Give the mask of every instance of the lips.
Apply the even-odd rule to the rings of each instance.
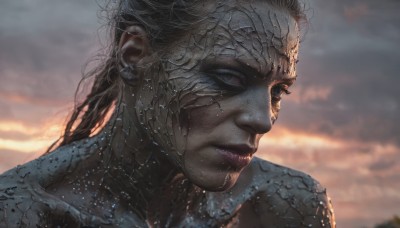
[[[256,150],[255,147],[250,146],[246,144],[237,144],[235,145],[228,145],[216,146],[217,151],[230,166],[236,170],[239,170],[243,168],[249,164],[252,158],[252,156]]]

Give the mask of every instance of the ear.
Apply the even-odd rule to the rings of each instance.
[[[150,47],[148,38],[147,34],[143,28],[137,25],[133,25],[126,28],[122,34],[118,46],[119,52],[118,56],[120,64],[120,75],[124,81],[128,84],[132,85],[136,85],[139,80],[139,76],[137,70],[138,63],[142,61],[146,57],[150,55]]]

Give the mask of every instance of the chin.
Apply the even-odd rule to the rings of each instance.
[[[206,176],[203,170],[199,173],[187,173],[186,176],[193,184],[207,191],[216,192],[226,191],[227,190],[234,186],[240,174],[240,172],[227,172],[227,171],[215,173],[210,173]]]

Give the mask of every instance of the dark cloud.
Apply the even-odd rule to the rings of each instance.
[[[81,76],[81,67],[97,46],[95,36],[98,26],[96,15],[96,5],[94,1],[60,1],[34,0],[36,1],[7,1],[1,3],[0,12],[0,64],[0,91],[43,99],[50,98],[62,101],[71,97]]]
[[[400,69],[399,61],[400,57],[400,16],[398,12],[400,1],[340,1],[314,1],[314,15],[311,19],[310,29],[303,43],[299,73],[298,85],[306,90],[321,87],[332,88],[326,99],[317,99],[313,101],[300,103],[286,102],[283,106],[281,118],[284,125],[346,139],[351,139],[400,144],[400,122],[398,118],[400,114],[400,91],[398,87],[400,80],[398,76]],[[296,88],[293,96],[301,96],[304,94],[296,94]],[[347,19],[351,13],[352,21]]]
[[[386,160],[382,161],[378,161],[370,165],[369,168],[372,171],[380,171],[390,169],[394,167],[394,166],[398,164],[398,161],[389,160]]]
[[[4,1],[0,3],[0,103],[1,107],[0,114],[0,119],[38,123],[43,123],[48,118],[62,111],[62,107],[72,103],[75,90],[80,79],[82,67],[89,58],[94,55],[99,47],[97,33],[100,26],[96,13],[98,7],[96,1],[80,1],[76,0],[68,1],[56,0],[52,1],[44,0],[36,0],[32,1]]]

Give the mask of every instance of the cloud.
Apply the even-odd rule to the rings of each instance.
[[[398,11],[400,4],[399,0],[348,0],[326,1],[312,0],[313,16],[301,49],[298,81],[293,89],[293,94],[283,100],[282,109],[279,120],[273,130],[263,138],[258,155],[268,160],[301,170],[315,177],[326,186],[333,199],[340,227],[366,226],[390,217],[400,209],[399,185],[400,161],[400,122],[398,118],[400,110],[399,72],[400,46],[400,15]],[[97,5],[92,1],[70,0],[18,0],[20,1],[2,1],[0,11],[0,172],[34,157],[37,151],[41,152],[60,135],[65,116],[71,110],[74,92],[81,75],[81,67],[100,45],[96,35],[99,24],[96,15]]]
[[[75,91],[81,76],[81,68],[100,46],[96,36],[99,24],[96,14],[98,7],[94,1],[61,1],[36,0],[32,1],[7,1],[1,3],[0,12],[0,65],[0,121],[22,121],[26,123],[34,123],[39,125],[47,121],[49,116],[67,114],[71,110]]]
[[[400,91],[397,86],[400,82],[398,75],[400,68],[398,61],[400,57],[400,44],[397,40],[400,40],[400,16],[396,10],[400,7],[400,1],[341,1],[325,2],[313,1],[316,9],[311,22],[310,29],[303,43],[300,58],[298,85],[294,87],[292,95],[283,102],[279,125],[337,138],[386,143],[396,143],[400,146],[400,122],[398,118],[400,110]],[[346,13],[356,14],[358,19],[350,23],[345,19]]]
[[[0,139],[9,139],[17,141],[23,141],[32,139],[30,135],[25,134],[21,132],[13,131],[1,131],[0,129]]]
[[[363,142],[333,138],[285,129],[274,129],[262,138],[257,156],[278,164],[300,170],[311,175],[327,188],[332,199],[338,221],[338,227],[364,227],[389,218],[398,211],[400,203],[399,181],[400,175],[400,147],[393,145],[383,145],[372,142]]]
[[[55,1],[37,0],[35,1],[8,1],[0,6],[0,27],[1,31],[0,36],[0,78],[1,82],[0,89],[3,93],[13,94],[15,96],[29,97],[43,100],[47,99],[63,101],[72,97],[81,75],[81,67],[98,47],[98,43],[95,36],[98,25],[96,18],[96,4],[92,1]],[[75,17],[71,12],[80,16]]]
[[[352,22],[360,18],[361,17],[366,16],[368,13],[369,9],[367,4],[359,2],[351,6],[345,6],[344,9],[344,14],[348,21]]]
[[[26,124],[22,122],[0,121],[0,149],[4,150],[8,150],[17,151],[25,153],[29,153],[41,151],[44,152],[48,146],[58,138],[61,134],[61,130],[62,126],[61,121],[57,118],[48,118],[39,125],[32,125]]]
[[[5,102],[0,99],[0,118],[5,118],[10,119],[13,115],[11,110],[11,106]]]
[[[0,161],[8,161],[6,162],[0,162],[0,174],[7,170],[12,168],[16,166],[24,163],[38,156],[39,155],[34,154],[30,154],[18,152],[19,151],[6,150],[0,149]]]
[[[284,100],[298,104],[308,103],[318,101],[323,101],[327,100],[330,96],[332,92],[332,87],[326,86],[316,86],[310,85],[304,86],[300,85],[296,85],[295,91],[295,95],[294,96],[290,96]]]

